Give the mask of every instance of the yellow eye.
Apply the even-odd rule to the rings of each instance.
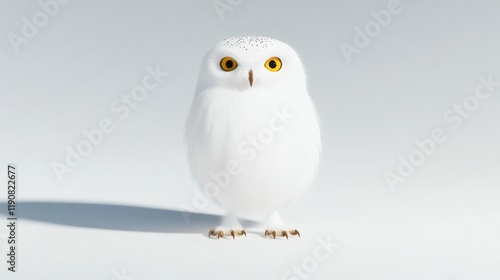
[[[237,61],[230,57],[225,57],[221,60],[220,65],[221,69],[227,72],[232,71],[237,68]]]
[[[271,57],[265,62],[265,66],[269,71],[276,72],[280,70],[282,66],[282,64],[281,60],[277,57]]]

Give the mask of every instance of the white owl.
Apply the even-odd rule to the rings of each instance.
[[[300,235],[296,229],[287,228],[277,211],[304,194],[311,186],[317,170],[321,146],[319,122],[314,106],[307,92],[305,73],[299,55],[288,45],[272,38],[247,36],[232,38],[219,42],[205,55],[201,68],[195,94],[186,123],[186,141],[189,161],[192,173],[203,192],[228,212],[219,226],[208,231],[211,238],[246,234],[238,219],[268,220],[264,236],[277,236]]]

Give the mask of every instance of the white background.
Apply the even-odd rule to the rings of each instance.
[[[0,6],[0,114],[0,164],[1,206],[0,249],[0,279],[243,279],[486,280],[500,279],[500,126],[500,86],[455,128],[442,115],[474,94],[480,76],[500,81],[499,1],[400,1],[400,11],[349,62],[339,46],[343,42],[354,46],[355,27],[363,28],[374,19],[370,13],[386,9],[390,1],[230,1],[232,8],[219,16],[211,1],[72,1],[64,5],[16,52],[9,38],[12,31],[22,37],[23,16],[33,23],[33,15],[42,10],[37,1],[1,1]],[[224,211],[213,206],[191,209],[204,214],[191,215],[187,224],[179,207],[193,204],[196,189],[189,175],[182,136],[184,121],[193,93],[202,56],[212,45],[225,38],[242,35],[261,35],[279,39],[293,46],[302,58],[308,74],[309,89],[322,121],[323,152],[319,177],[310,193],[283,214],[285,219],[299,229],[303,237],[286,240],[263,239],[261,229],[250,229],[247,237],[231,240],[210,240],[205,235]],[[7,272],[5,211],[8,162],[18,166],[18,273]],[[68,145],[74,149],[84,138],[83,131],[97,128],[101,119],[110,118],[116,128],[60,182],[53,169],[54,162],[64,163]],[[415,140],[428,138],[434,129],[443,128],[447,138],[405,181],[390,189],[383,174],[397,171],[400,156],[407,159],[417,148]],[[110,107],[113,102],[130,93],[155,66],[171,74],[122,120]],[[323,239],[338,244],[324,261],[312,261]],[[309,271],[303,275],[286,274],[296,265]]]

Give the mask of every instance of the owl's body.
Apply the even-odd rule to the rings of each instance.
[[[227,210],[230,216],[240,218],[263,219],[271,217],[270,226],[282,226],[276,211],[298,198],[308,190],[314,179],[319,159],[320,143],[320,130],[314,106],[307,92],[305,74],[300,60],[295,52],[287,45],[279,41],[263,37],[240,37],[228,39],[219,43],[205,56],[191,110],[186,123],[186,138],[189,160],[192,172],[203,192]]]

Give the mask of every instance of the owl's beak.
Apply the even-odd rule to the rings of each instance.
[[[253,73],[251,69],[249,72],[249,81],[251,88],[253,84]]]

